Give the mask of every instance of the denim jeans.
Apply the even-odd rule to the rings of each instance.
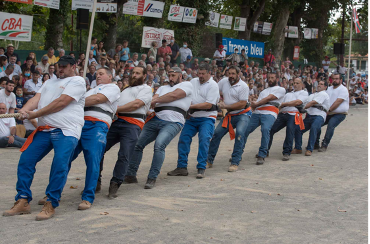
[[[261,126],[261,131],[262,135],[261,140],[261,145],[259,149],[258,156],[264,158],[267,156],[269,142],[270,140],[270,131],[275,121],[276,120],[274,116],[269,114],[257,114],[253,113],[250,119],[250,120],[249,124],[245,133],[245,144],[247,141],[247,139],[250,133],[252,133],[257,127]]]
[[[14,136],[14,142],[12,144],[8,144],[8,142],[9,138],[7,137],[0,137],[0,148],[11,147],[16,147],[21,148],[25,142],[26,140],[26,138],[22,138],[17,136]]]
[[[79,154],[83,151],[86,165],[87,169],[86,170],[85,187],[82,195],[82,199],[93,203],[95,198],[95,191],[100,171],[100,162],[104,154],[106,145],[106,138],[108,131],[108,126],[104,122],[96,121],[85,121],[84,127],[82,128],[82,132],[81,137],[75,150],[69,166],[70,168],[72,162],[77,158]]]
[[[19,161],[17,174],[18,180],[16,185],[16,189],[18,193],[15,198],[16,201],[22,198],[26,199],[30,202],[32,199],[32,193],[30,188],[33,180],[34,174],[36,171],[36,164],[41,160],[54,148],[54,156],[49,177],[49,184],[45,192],[48,197],[47,201],[51,202],[54,208],[58,207],[62,192],[66,182],[69,168],[69,164],[75,149],[78,143],[78,139],[71,136],[64,136],[61,129],[56,129],[48,132],[38,132],[34,135],[34,139],[27,149],[22,153]]]
[[[250,119],[251,112],[250,112],[239,115],[231,116],[231,124],[234,129],[236,129],[234,146],[231,160],[231,164],[239,165],[242,155],[244,151],[245,141],[245,133],[249,123]],[[221,140],[229,131],[229,126],[226,128],[222,127],[224,117],[219,123],[214,132],[209,148],[207,161],[212,164],[213,164],[215,158],[218,151]]]
[[[107,141],[106,145],[105,152],[109,151],[115,144],[120,143],[120,148],[118,154],[118,158],[115,165],[113,172],[113,176],[111,180],[119,184],[120,185],[122,183],[127,172],[128,166],[133,154],[133,152],[141,131],[140,127],[137,125],[129,123],[120,119],[113,122],[107,134]],[[100,163],[100,173],[103,169],[104,155]],[[101,172],[98,181],[101,182]]]
[[[188,162],[188,155],[190,151],[190,147],[192,142],[192,138],[198,133],[199,141],[197,161],[198,161],[197,168],[200,169],[206,169],[207,156],[211,139],[213,135],[215,126],[215,120],[211,118],[189,118],[186,122],[180,136],[178,144],[178,157],[177,168],[187,168]]]
[[[300,130],[299,125],[296,130],[296,134],[298,135],[296,138],[296,142],[295,148],[298,150],[302,150],[302,136],[306,131],[310,130],[308,142],[306,149],[312,152],[313,151],[316,139],[318,133],[321,133],[321,127],[324,123],[324,120],[322,116],[316,115],[311,115],[307,114],[305,119],[304,120],[303,119],[305,128],[304,130]]]
[[[273,125],[270,132],[270,138],[269,143],[268,150],[270,150],[272,143],[274,134],[276,133],[285,127],[286,127],[286,135],[283,146],[283,155],[287,154],[290,155],[292,150],[295,132],[297,126],[299,127],[300,126],[295,124],[295,115],[290,115],[287,113],[279,113],[276,120]]]
[[[149,121],[145,124],[138,140],[134,149],[132,157],[130,161],[127,176],[136,176],[139,167],[141,162],[144,149],[147,145],[155,140],[154,149],[154,153],[151,166],[148,177],[150,179],[156,179],[159,174],[165,158],[165,149],[175,136],[179,133],[183,126],[179,123],[166,121],[160,119],[155,117]]]
[[[328,115],[324,124],[322,125],[327,125],[327,129],[324,138],[322,142],[322,146],[327,147],[329,144],[334,134],[334,131],[337,126],[346,118],[346,115],[344,114],[334,114],[332,115]],[[318,144],[320,139],[321,133],[321,129],[319,133],[318,131],[316,142],[317,141]]]

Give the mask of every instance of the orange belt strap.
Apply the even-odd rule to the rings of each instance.
[[[101,120],[91,116],[84,116],[84,120],[89,121],[97,121],[104,122],[108,127],[109,129],[110,127],[109,123],[103,120]]]
[[[263,107],[260,107],[255,110],[265,110],[273,112],[277,114],[279,113],[279,109],[274,106],[267,106]]]
[[[124,120],[129,123],[134,124],[140,127],[141,131],[143,129],[144,123],[145,122],[142,122],[137,119],[130,117],[122,116],[118,116],[118,112],[117,114],[117,117]]]
[[[41,131],[54,128],[55,127],[53,127],[46,125],[44,126],[39,126],[30,134],[20,150],[21,152],[25,151],[32,142],[35,134],[39,131]]]
[[[155,117],[155,112],[153,112],[146,118],[145,123],[149,122],[151,119]]]
[[[235,138],[235,133],[233,128],[231,124],[231,117],[234,116],[243,114],[249,111],[250,111],[251,108],[249,106],[248,108],[236,114],[233,114],[227,113],[223,120],[222,126],[223,128],[227,128],[228,125],[229,127],[230,140],[236,139]]]

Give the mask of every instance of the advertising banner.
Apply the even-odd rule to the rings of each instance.
[[[271,23],[265,22],[263,23],[262,34],[265,35],[270,35],[272,30],[272,26],[273,24]]]
[[[288,28],[288,32],[285,33],[287,34],[286,37],[291,38],[298,38],[298,27],[296,26],[289,26]]]
[[[193,8],[191,8],[185,7],[184,14],[183,13],[183,18],[182,22],[189,23],[196,23],[197,15],[197,9]]]
[[[300,47],[298,46],[294,46],[294,49],[293,60],[299,60],[299,55]]]
[[[165,39],[169,44],[171,37],[174,37],[174,31],[172,30],[162,29],[151,27],[143,27],[143,29],[142,42],[141,47],[148,48],[152,47],[152,43],[155,41],[158,45],[156,46],[160,47],[162,44],[162,40]]]
[[[4,0],[6,1],[20,3],[28,4],[32,4],[33,2],[33,0]]]
[[[247,19],[246,18],[236,17],[235,16],[234,26],[234,30],[239,31],[245,31]]]
[[[219,25],[220,14],[215,12],[211,12],[213,11],[209,12],[209,17],[208,21],[206,21],[205,25],[208,26],[214,27],[218,27]]]
[[[129,0],[124,4],[123,9],[123,13],[126,14],[142,16],[147,17],[162,18],[164,6],[165,3],[163,2],[147,0]]]
[[[180,6],[175,5],[171,5],[170,8],[168,15],[168,20],[171,21],[182,22],[184,11],[185,8]]]
[[[223,45],[227,55],[234,53],[235,48],[238,48],[238,52],[241,53],[241,50],[244,49],[248,57],[263,58],[264,58],[264,48],[265,44],[262,42],[257,42],[244,40],[228,38],[224,38],[222,39]]]
[[[33,16],[22,15],[5,13],[6,12],[0,12],[0,39],[14,40],[19,41],[31,41],[32,30]]]
[[[232,22],[233,16],[223,15],[221,15],[220,24],[220,28],[229,29],[233,28],[232,27]]]
[[[48,8],[59,9],[59,6],[60,0],[35,0],[34,3],[36,5],[46,7]]]
[[[312,39],[312,29],[310,28],[304,28],[304,39]]]
[[[97,1],[96,12],[115,13],[117,12],[117,0],[99,0]],[[93,0],[72,0],[72,10],[76,10],[78,8],[85,9],[89,9],[90,12],[92,12],[93,4]]]
[[[264,26],[264,22],[260,21],[256,21],[253,28],[253,32],[256,33],[262,34],[263,26]]]
[[[311,28],[312,33],[312,37],[310,38],[314,39],[318,39],[318,29],[316,28]]]

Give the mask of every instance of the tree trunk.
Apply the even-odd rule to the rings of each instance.
[[[263,11],[265,6],[266,0],[264,0],[256,1],[255,6],[252,10],[251,8],[251,4],[249,0],[243,0],[242,4],[240,5],[241,11],[240,16],[247,19],[246,28],[246,30],[238,33],[238,38],[246,40],[250,40],[251,32],[253,29],[254,24],[258,19]]]
[[[286,38],[285,43],[286,41],[284,52],[284,57],[289,57],[291,61],[293,58],[294,50],[294,46],[300,46],[300,44],[302,40],[302,33],[301,22],[304,12],[304,3],[302,3],[296,8],[290,16],[290,20],[288,21],[288,25],[293,26],[298,26],[298,38]]]
[[[66,19],[69,15],[68,14],[70,11],[70,6],[69,1],[60,1],[60,6],[59,10],[55,9],[50,9],[49,17],[45,36],[45,44],[44,49],[46,50],[51,47],[55,49],[62,48],[63,46],[63,36],[64,26]]]
[[[104,41],[106,50],[111,50],[109,49],[115,48],[117,40],[117,23],[119,18],[123,18],[124,17],[122,13],[123,9],[123,4],[127,1],[125,0],[118,0],[117,5],[117,13],[110,14],[109,16],[105,15],[100,18],[107,23],[108,27]]]
[[[272,41],[274,45],[274,48],[273,53],[275,57],[276,61],[276,63],[280,63],[281,59],[281,56],[284,49],[285,36],[285,32],[284,31],[288,21],[289,17],[290,9],[289,5],[285,5],[280,9],[280,13],[274,25],[274,29],[272,35]]]

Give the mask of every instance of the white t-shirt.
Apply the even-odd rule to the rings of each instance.
[[[97,107],[109,112],[113,114],[115,114],[117,110],[118,101],[120,97],[120,90],[118,86],[114,84],[110,83],[111,84],[102,84],[98,86],[93,89],[91,89],[85,94],[85,98],[90,97],[88,96],[99,94],[103,94],[108,100],[107,102],[100,104],[95,105],[92,107]],[[89,116],[105,121],[110,125],[112,122],[112,117],[108,116],[108,115],[101,112],[95,111],[85,111],[84,115]]]
[[[10,128],[16,126],[15,119],[13,118],[2,118],[4,119],[0,119],[0,138],[10,136]]]
[[[90,85],[91,90],[92,89],[96,87],[97,87],[97,85],[96,80],[93,80]]]
[[[2,103],[6,104],[7,109],[7,113],[8,113],[10,108],[16,108],[16,97],[14,93],[12,91],[9,96],[7,94],[6,96],[5,90],[7,89],[1,89],[0,92],[0,103]]]
[[[186,60],[188,55],[189,56],[193,56],[192,53],[192,51],[188,48],[181,47],[179,51],[181,55],[181,61],[183,64]]]
[[[35,84],[32,79],[28,80],[27,80],[24,85],[24,88],[27,89],[28,92],[32,92],[33,91],[37,93],[37,92],[42,86],[42,82],[39,82],[39,81]],[[26,95],[25,98],[27,99],[29,99],[35,96],[33,95]]]
[[[169,103],[158,103],[157,102],[156,107],[166,106],[170,106],[177,107],[187,112],[191,104],[192,99],[193,87],[191,82],[184,81],[172,87],[170,86],[160,86],[156,93],[160,97],[168,93],[175,91],[176,89],[180,89],[184,91],[187,95],[183,98],[173,101]],[[183,124],[185,123],[185,119],[183,115],[180,113],[175,111],[169,110],[163,110],[159,112],[156,112],[156,115],[159,119],[171,122],[177,122]]]
[[[219,89],[217,83],[213,80],[212,76],[209,80],[202,84],[200,83],[199,78],[195,78],[190,81],[193,87],[192,100],[191,104],[194,105],[192,104],[206,103],[204,102],[210,103],[216,106],[220,98]],[[206,117],[213,116],[217,117],[217,110],[215,111],[197,111],[191,114],[192,117]],[[210,117],[214,119],[216,118]]]
[[[335,101],[339,98],[345,100],[333,111],[330,112],[333,113],[347,113],[349,109],[349,94],[347,88],[345,87],[341,84],[335,90],[333,86],[331,86],[329,87],[326,92],[327,92],[330,98],[330,106],[332,106]]]
[[[257,102],[258,102],[271,94],[278,98],[269,102],[276,103],[280,106],[281,103],[286,92],[287,91],[283,88],[279,86],[275,86],[273,87],[269,87],[262,91],[259,96],[257,100]],[[276,118],[277,118],[277,114],[274,112],[266,110],[257,110],[259,108],[270,106],[274,106],[269,104],[265,104],[255,108],[257,109],[252,113],[259,114],[264,114],[268,115],[268,114],[272,115]]]
[[[339,66],[339,70],[338,70],[340,74],[345,74],[345,73],[347,70],[348,69],[342,66]]]
[[[221,80],[220,80],[218,84],[220,93],[222,93],[223,97],[223,100],[226,105],[228,105],[236,103],[240,101],[248,101],[249,95],[249,88],[247,84],[243,81],[240,79],[238,83],[231,85],[228,78],[226,77]],[[239,110],[231,111],[230,114],[235,114],[240,112],[244,110],[245,109],[241,109]]]
[[[30,131],[32,131],[36,129],[32,123],[27,119],[25,119],[24,121],[23,119],[23,124],[24,124],[26,131],[32,130]],[[35,119],[37,123],[38,121],[37,117],[36,119]]]
[[[328,93],[327,95],[326,91],[322,91],[310,95],[307,100],[307,103],[313,101],[313,100],[317,102],[319,104],[316,104],[322,106],[328,111],[330,107],[329,102],[330,99]],[[323,117],[323,118],[325,122],[327,114],[326,112],[316,108],[312,107],[311,107],[307,109],[307,113],[310,115],[318,115]]]
[[[74,76],[62,79],[55,79],[46,81],[38,92],[41,96],[38,105],[38,110],[43,108],[62,95],[67,95],[75,99],[63,109],[57,112],[39,118],[38,126],[50,125],[49,126],[61,129],[65,136],[72,136],[79,139],[81,134],[82,128],[84,124],[84,108],[85,100],[84,95],[86,91],[86,84],[84,79],[79,76]]]
[[[226,57],[226,53],[223,49],[221,53],[220,54],[219,50],[216,50],[214,54],[214,57],[218,58],[217,59],[221,58],[225,58]]]
[[[329,68],[330,62],[332,61],[328,60],[328,61],[323,60],[322,63],[324,70],[328,70]]]
[[[118,106],[122,106],[137,99],[143,101],[145,105],[132,112],[123,112],[121,113],[126,113],[139,114],[146,115],[150,107],[152,99],[152,88],[149,86],[145,84],[137,86],[127,88],[122,91],[120,97],[118,104]],[[132,118],[138,120],[142,122],[146,122],[143,119],[139,118]]]
[[[302,104],[305,104],[307,100],[308,96],[308,92],[303,90],[295,92],[296,91],[294,91],[287,93],[283,98],[282,103],[290,102],[298,99],[302,101]],[[285,107],[281,109],[280,112],[288,112],[292,111],[292,112],[297,111],[299,110],[295,107]],[[295,115],[295,113],[288,113],[291,115]]]
[[[9,75],[6,74],[4,70],[3,72],[0,73],[0,78],[4,77],[8,77],[11,81],[14,74],[15,76],[15,73],[14,72]]]

